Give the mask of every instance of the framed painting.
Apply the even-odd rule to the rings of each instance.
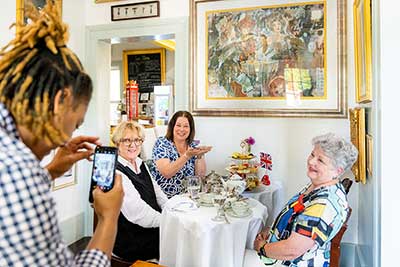
[[[372,101],[372,40],[371,17],[371,0],[355,0],[353,6],[354,28],[354,43],[356,90],[356,101],[359,103],[367,103]]]
[[[322,117],[347,118],[346,73],[346,0],[303,1],[295,0],[251,0],[247,1],[233,0],[190,0],[190,40],[191,44],[190,59],[190,108],[193,115],[206,116],[299,117]]]
[[[27,5],[28,2],[32,3],[35,7],[39,9],[39,10],[45,6],[46,2],[46,0],[16,0],[16,20],[17,32],[19,26],[22,25],[26,24],[27,20],[25,16],[25,12]],[[59,14],[62,15],[62,0],[51,0],[54,2],[59,2]]]
[[[365,142],[366,138],[365,125],[365,108],[356,108],[354,109],[350,109],[350,134],[352,143],[355,145],[359,152],[358,158],[352,168],[352,171],[354,175],[356,182],[362,182],[364,185],[366,182],[366,146]]]
[[[63,188],[74,185],[77,183],[76,176],[76,165],[73,165],[73,167],[65,173],[64,174],[64,175],[53,180],[53,184],[52,185],[54,190],[62,189]]]

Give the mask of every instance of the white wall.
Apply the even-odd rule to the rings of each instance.
[[[94,1],[84,1],[87,8],[86,19],[86,25],[95,25],[106,24],[111,22],[111,6],[114,5],[133,3],[144,2],[141,0],[134,1],[130,1],[112,2],[99,4],[95,4]],[[189,0],[160,0],[160,17],[163,18],[174,17],[187,16],[189,8]]]
[[[381,266],[383,267],[396,265],[393,261],[399,250],[400,231],[397,231],[400,217],[396,200],[399,193],[400,184],[399,173],[399,156],[400,140],[398,132],[394,128],[399,121],[398,100],[400,99],[399,80],[398,82],[400,55],[399,51],[400,43],[400,38],[399,33],[400,17],[398,12],[400,9],[400,3],[397,1],[386,1],[380,0],[380,10],[376,11],[380,19],[380,33],[377,37],[380,41],[380,62],[376,63],[380,65],[380,105],[381,129],[381,138],[377,140],[381,147],[380,155],[381,195]]]

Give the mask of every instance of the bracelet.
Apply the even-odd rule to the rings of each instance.
[[[268,258],[268,257],[265,251],[265,247],[264,249],[265,245],[269,242],[266,241],[261,247],[260,250],[260,254],[263,256]]]

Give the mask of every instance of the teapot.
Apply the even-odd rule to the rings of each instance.
[[[226,182],[222,180],[224,187],[226,191],[233,191],[233,190],[238,194],[242,194],[245,190],[247,185],[246,181],[242,179],[242,177],[237,174],[233,174]]]
[[[212,187],[216,185],[223,185],[223,181],[222,176],[218,174],[213,170],[209,173],[209,174],[205,176],[204,184],[206,189],[205,191],[208,192],[210,192]]]

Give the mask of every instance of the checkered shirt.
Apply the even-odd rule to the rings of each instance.
[[[85,250],[74,257],[62,240],[56,214],[55,203],[50,193],[51,177],[47,170],[40,167],[39,161],[28,147],[21,141],[13,118],[7,109],[0,102],[0,267],[23,266],[29,267],[44,266],[111,266],[106,254],[98,250]]]

